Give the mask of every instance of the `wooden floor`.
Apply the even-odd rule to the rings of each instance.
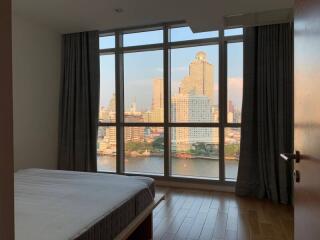
[[[195,239],[208,240],[289,240],[293,239],[293,209],[287,206],[274,204],[268,201],[263,201],[247,198],[240,198],[231,193],[196,191],[183,189],[165,188],[157,188],[157,193],[166,193],[166,200],[161,203],[154,211],[154,240],[174,240],[172,239],[184,240]]]

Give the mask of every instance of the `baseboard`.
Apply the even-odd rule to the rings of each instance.
[[[177,181],[163,180],[156,179],[155,181],[155,185],[158,186],[165,187],[169,187],[182,188],[196,190],[208,190],[212,191],[229,192],[234,193],[235,191],[235,186],[225,185],[214,184],[202,183],[194,183]]]

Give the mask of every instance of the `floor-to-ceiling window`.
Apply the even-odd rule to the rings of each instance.
[[[212,31],[203,33],[194,33],[186,26],[168,24],[145,29],[133,29],[102,33],[100,37],[100,68],[101,74],[99,128],[98,133],[98,170],[102,172],[112,172],[133,174],[156,175],[177,178],[189,178],[225,181],[235,181],[237,176],[240,146],[243,73],[243,32],[241,28]]]

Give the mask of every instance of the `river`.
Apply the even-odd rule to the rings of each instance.
[[[172,158],[172,175],[175,176],[193,177],[204,178],[218,179],[219,175],[219,160],[199,159],[192,159]],[[163,158],[158,156],[150,156],[148,157],[130,157],[126,158],[125,163],[125,171],[129,173],[138,173],[154,175],[163,175]],[[98,170],[102,172],[114,172],[116,168],[116,158],[113,156],[98,156]],[[225,165],[225,171],[226,178],[231,179],[236,179],[237,175],[238,167],[238,161],[234,160],[226,160]]]

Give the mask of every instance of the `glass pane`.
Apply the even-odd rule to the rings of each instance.
[[[163,175],[164,171],[164,129],[161,127],[125,127],[125,171],[132,173],[141,173],[150,174]]]
[[[243,28],[234,28],[232,29],[228,29],[224,30],[224,36],[230,36],[243,35]]]
[[[115,36],[113,35],[111,36],[107,36],[99,37],[99,43],[100,49],[106,49],[115,48]]]
[[[116,112],[115,86],[115,55],[101,55],[100,58],[100,102],[99,121],[104,122],[115,122]]]
[[[123,39],[124,48],[125,47],[142,45],[154,44],[161,43],[163,42],[163,30],[158,30],[154,31],[148,31],[144,32],[132,33],[124,34]]]
[[[236,180],[237,178],[239,159],[240,149],[241,129],[239,128],[225,128],[225,178],[227,179]]]
[[[116,127],[99,127],[98,130],[97,154],[97,165],[98,171],[107,172],[116,172]]]
[[[219,64],[219,49],[218,45],[210,45],[206,46],[173,49],[171,52],[171,122],[218,122],[219,116],[218,104]]]
[[[218,128],[194,128],[178,127],[171,129],[171,146],[172,168],[172,176],[180,176],[198,178],[210,178],[219,179],[219,133]]]
[[[242,42],[238,43],[230,43],[226,46],[228,47],[227,52],[228,52],[227,57],[228,61],[227,65],[228,71],[227,70],[228,82],[228,94],[227,119],[229,123],[240,123],[241,121],[242,102],[243,88],[243,43]]]
[[[163,50],[157,51],[150,51],[124,54],[124,88],[125,110],[125,122],[163,122],[163,77],[162,79],[163,72]]]
[[[181,27],[177,28],[172,28],[171,31],[171,41],[174,42],[179,41],[192,40],[210,38],[214,38],[219,36],[219,32],[217,31],[212,31],[197,33],[193,33],[190,27]]]

